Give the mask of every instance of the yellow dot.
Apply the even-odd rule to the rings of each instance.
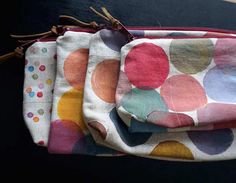
[[[82,91],[79,91],[75,89],[72,89],[62,95],[58,103],[57,111],[59,116],[61,120],[69,120],[74,122],[80,126],[80,127],[83,131],[87,131],[88,130],[84,122],[82,112],[83,93]]]
[[[33,120],[34,122],[38,122],[39,120],[39,118],[38,117],[34,117]]]
[[[183,144],[176,141],[166,141],[159,143],[153,150],[150,154],[152,156],[164,157],[168,158],[183,159],[193,160],[194,158],[192,153],[189,148],[188,148],[184,145]]]
[[[46,82],[46,84],[51,85],[52,84],[52,80],[51,79],[47,79]]]

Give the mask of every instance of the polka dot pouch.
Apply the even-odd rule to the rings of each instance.
[[[35,143],[43,146],[47,146],[49,133],[51,116],[52,104],[52,95],[53,91],[56,68],[56,41],[49,41],[45,40],[36,42],[29,47],[26,51],[25,56],[25,73],[24,88],[23,95],[24,93],[23,109],[23,113],[24,119],[29,130]]]
[[[82,106],[84,93],[84,84],[88,61],[89,47],[89,41],[93,34],[88,32],[85,32],[74,29],[69,31],[68,31],[57,39],[57,71],[54,89],[53,100],[53,106],[51,122],[51,126],[48,149],[50,153],[63,154],[81,154],[106,156],[121,155],[117,151],[100,145],[97,145],[83,120]]]
[[[228,36],[218,38],[214,36],[211,38],[193,38],[189,37],[183,38],[142,39],[138,39],[124,46],[121,51],[121,67],[118,85],[116,94],[117,108],[118,112],[133,132],[140,132],[145,131],[156,132],[198,130],[210,130],[222,128],[236,127],[235,121],[236,117],[234,110],[236,109],[234,91],[235,80],[234,63],[236,38]]]
[[[83,104],[83,114],[85,122],[96,143],[106,146],[125,153],[134,155],[167,160],[190,161],[209,161],[235,158],[236,143],[234,140],[235,130],[230,128],[235,127],[234,123],[229,122],[222,122],[222,118],[212,126],[206,125],[203,127],[194,127],[196,118],[196,111],[193,117],[191,112],[182,111],[183,107],[189,110],[195,110],[201,106],[200,116],[204,119],[214,119],[207,114],[211,114],[211,110],[221,112],[222,105],[226,105],[231,112],[234,105],[233,101],[224,103],[223,101],[211,96],[206,89],[207,84],[210,90],[214,88],[209,85],[216,82],[211,82],[212,78],[211,74],[215,72],[222,78],[223,73],[233,76],[232,71],[229,67],[218,67],[216,61],[213,57],[217,57],[216,47],[221,41],[234,43],[233,33],[216,30],[199,29],[169,29],[157,30],[153,29],[141,30],[129,30],[134,35],[144,37],[161,38],[159,39],[137,39],[127,44],[127,37],[119,31],[104,29],[99,31],[91,36],[89,47],[89,56],[85,82]],[[170,90],[177,90],[177,102],[179,96],[184,99],[188,97],[191,101],[186,103],[185,105],[168,103]],[[165,117],[166,123],[157,123],[156,117]],[[185,124],[179,123],[175,124],[177,117],[182,120],[186,120]],[[185,66],[184,62],[188,62],[189,57],[192,65],[190,68]],[[200,65],[193,62],[198,59],[202,61]],[[144,121],[148,115],[151,122]],[[234,51],[226,48],[224,52],[230,50],[233,55]],[[232,118],[234,114],[230,112],[228,113],[232,116],[225,119]],[[227,69],[220,73],[218,69]],[[181,86],[178,86],[178,80],[181,80]],[[181,131],[177,133],[168,133],[172,130],[174,132]],[[126,64],[126,59],[129,59],[128,66]],[[223,43],[225,47],[230,45]],[[174,57],[174,61],[169,60]],[[175,87],[171,87],[173,82]],[[210,125],[212,125],[210,121],[207,121]],[[197,130],[192,130],[192,128],[197,128]],[[215,105],[210,106],[211,102]],[[197,55],[200,52],[202,56]],[[184,90],[183,87],[189,87]],[[171,98],[170,101],[176,101]],[[155,113],[160,111],[163,113]],[[169,123],[173,120],[173,124]],[[226,80],[233,81],[232,79]],[[222,51],[222,45],[220,49]]]

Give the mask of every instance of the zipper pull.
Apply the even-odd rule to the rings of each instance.
[[[6,61],[11,58],[15,57],[19,58],[23,58],[24,54],[24,48],[20,46],[18,47],[14,50],[14,51],[1,56],[0,57],[0,63],[2,63]]]
[[[18,35],[10,34],[11,38],[15,39],[19,44],[20,42],[20,46],[19,46],[13,51],[4,55],[0,56],[0,63],[2,63],[13,57],[22,58],[24,57],[24,53],[26,49],[27,48],[32,44],[35,42],[39,41],[38,40],[46,38],[52,36],[58,36],[63,34],[64,30],[63,26],[53,26],[50,31],[35,34],[25,35]]]
[[[77,26],[82,27],[91,28],[96,30],[100,30],[101,29],[101,25],[98,24],[94,21],[88,23],[80,20],[72,16],[64,15],[60,15],[59,17],[59,21],[67,21]]]
[[[128,37],[128,41],[132,41],[134,38],[134,37],[126,28],[119,20],[113,17],[105,7],[101,7],[101,9],[103,13],[103,14],[99,12],[95,9],[92,7],[89,8],[93,11],[93,12],[107,21],[110,22],[113,30],[117,30],[124,34]]]
[[[17,35],[11,34],[11,36],[10,34],[11,38],[18,40],[19,39],[23,40],[26,39],[38,39],[45,38],[51,36],[61,36],[59,35],[63,34],[63,27],[61,26],[53,26],[50,31],[40,33],[25,35]]]

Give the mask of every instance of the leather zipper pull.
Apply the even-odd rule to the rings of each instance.
[[[56,36],[58,36],[62,34],[63,32],[63,27],[61,26],[53,26],[50,31],[39,33],[27,35],[17,35],[13,34],[9,35],[12,36],[10,37],[17,40],[18,39],[22,39],[20,40],[26,39],[30,39],[43,38],[55,35]]]
[[[0,57],[0,63],[2,63],[8,60],[9,59],[14,58],[12,57],[23,58],[24,54],[24,48],[22,47],[17,47],[14,51],[1,56]]]
[[[36,42],[40,39],[43,39],[52,36],[58,36],[63,34],[64,30],[63,26],[53,26],[50,31],[35,34],[27,35],[15,35],[13,34],[9,35],[14,39],[18,41],[17,42],[21,44],[21,45],[14,50],[14,51],[1,56],[0,57],[0,63],[2,63],[6,61],[11,58],[15,57],[19,58],[23,58],[24,56],[25,49],[35,42]]]
[[[60,21],[64,21],[63,20],[70,22],[75,25],[78,26],[82,27],[86,27],[90,28],[95,29],[95,30],[100,29],[100,25],[99,25],[94,21],[88,23],[80,20],[72,16],[64,15],[60,15],[59,18]]]
[[[134,38],[134,37],[126,28],[119,20],[113,17],[105,7],[102,7],[101,9],[103,13],[103,14],[99,12],[95,9],[92,7],[89,8],[96,14],[104,19],[110,23],[111,23],[112,29],[114,30],[118,30],[124,34],[128,37],[128,41],[132,41]]]

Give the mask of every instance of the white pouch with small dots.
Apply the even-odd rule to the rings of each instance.
[[[53,91],[56,68],[56,41],[41,40],[33,44],[26,50],[25,57],[25,75],[23,95],[23,114],[25,122],[30,132],[35,143],[43,146],[47,146],[50,126],[51,111],[52,103],[52,95]]]

